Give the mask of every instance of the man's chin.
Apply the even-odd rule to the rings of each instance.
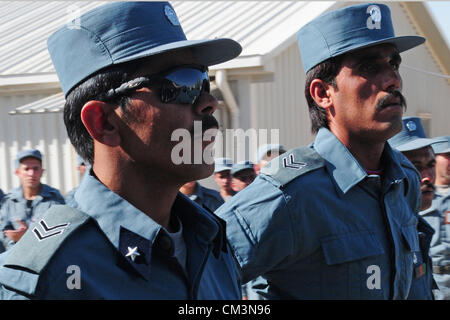
[[[182,169],[186,175],[189,171],[189,175],[192,177],[190,181],[199,180],[204,179],[212,175],[214,170],[214,163],[210,164],[204,163],[200,163],[202,164],[194,164],[184,165],[184,169],[183,167]]]
[[[24,187],[31,189],[33,189],[39,187],[39,183],[26,183],[25,182]]]

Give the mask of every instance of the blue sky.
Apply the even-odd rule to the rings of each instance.
[[[427,1],[426,4],[428,7],[430,12],[434,17],[438,26],[447,42],[447,44],[450,48],[450,1]]]

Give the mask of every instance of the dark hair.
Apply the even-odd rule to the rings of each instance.
[[[328,59],[309,70],[306,75],[305,90],[305,95],[308,105],[311,122],[311,130],[313,134],[317,133],[321,127],[329,128],[327,114],[325,110],[317,105],[314,100],[310,94],[310,88],[311,82],[315,79],[319,79],[332,86],[337,89],[335,79],[341,67],[343,56],[332,57]]]
[[[67,96],[64,108],[64,121],[68,136],[77,153],[90,164],[92,164],[94,156],[93,140],[81,120],[81,110],[85,103],[91,100],[105,101],[105,95],[110,89],[119,87],[123,83],[131,80],[138,66],[138,63],[128,63],[107,68],[98,72],[71,90]],[[120,96],[113,101],[109,100],[108,102],[116,104],[125,111],[130,99],[124,96]]]

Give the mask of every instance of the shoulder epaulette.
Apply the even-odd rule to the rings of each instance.
[[[74,208],[64,205],[53,205],[50,209],[45,212],[41,219],[32,225],[23,236],[11,249],[3,265],[4,267],[13,266],[18,266],[22,269],[24,268],[38,274],[48,263],[52,257],[67,237],[75,231],[79,227],[89,220],[90,216]]]
[[[261,170],[261,174],[269,176],[283,186],[287,184],[296,178],[307,173],[322,167],[325,165],[323,158],[312,148],[308,147],[300,147],[298,148],[292,149],[267,163]]]

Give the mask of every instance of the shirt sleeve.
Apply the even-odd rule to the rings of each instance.
[[[216,213],[227,222],[227,236],[242,271],[242,279],[244,283],[276,268],[282,268],[286,258],[294,252],[295,242],[290,215],[283,193],[277,188],[264,179],[259,178],[219,208]]]
[[[8,227],[14,229],[10,220],[9,212],[10,208],[8,201],[4,201],[0,209],[0,252],[2,252],[6,250],[11,247],[14,243],[10,238],[6,237],[4,233],[4,229]]]

